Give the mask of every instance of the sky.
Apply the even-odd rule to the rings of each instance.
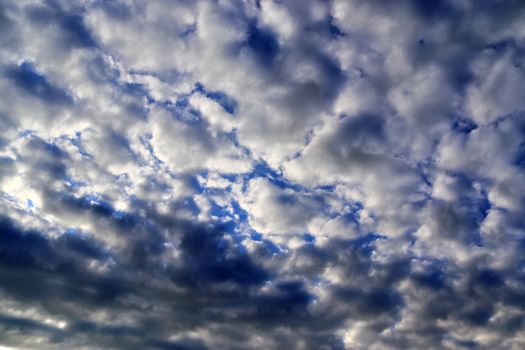
[[[269,349],[328,350],[467,349],[516,350],[525,348],[525,3],[521,0],[0,0],[0,349],[231,350]]]

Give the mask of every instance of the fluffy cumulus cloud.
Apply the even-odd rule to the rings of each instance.
[[[370,0],[246,0],[230,1],[148,0],[7,0],[0,2],[0,342],[2,349],[351,349],[355,350],[436,349],[525,349],[525,25],[525,6],[521,0]]]

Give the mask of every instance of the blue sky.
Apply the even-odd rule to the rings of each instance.
[[[0,349],[350,349],[354,350],[439,349],[525,349],[525,63],[525,5],[520,0],[393,0],[214,0],[82,0],[5,0],[0,5]]]

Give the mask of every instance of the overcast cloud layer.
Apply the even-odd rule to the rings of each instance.
[[[525,348],[525,5],[522,0],[219,0],[215,1],[171,0],[6,0],[0,2],[0,342],[1,349],[349,349],[356,350],[421,349],[465,349],[516,350]]]

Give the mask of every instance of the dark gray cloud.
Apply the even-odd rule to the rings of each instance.
[[[83,2],[22,0],[0,3],[0,338],[0,344],[8,349],[380,349],[519,349],[525,347],[525,260],[522,253],[525,242],[525,197],[524,28],[525,6],[519,1],[359,1],[111,1],[99,0]]]

